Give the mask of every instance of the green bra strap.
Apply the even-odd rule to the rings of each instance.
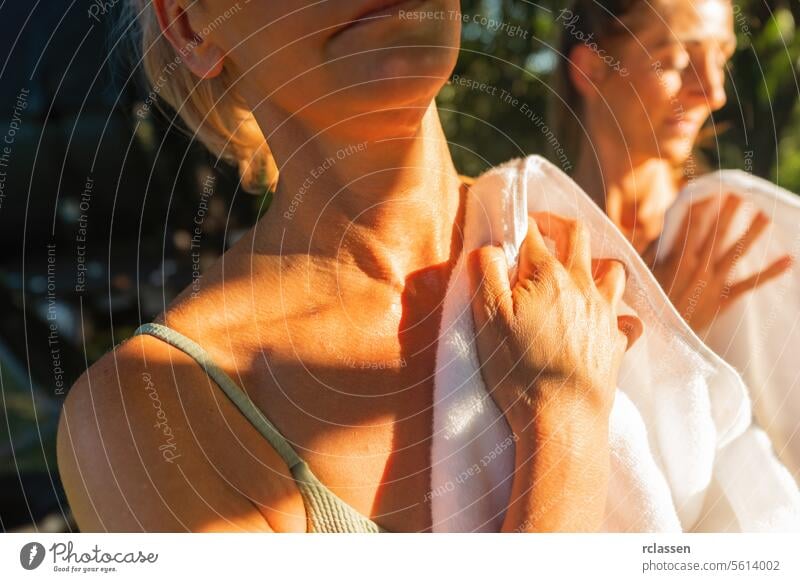
[[[269,421],[240,387],[221,369],[212,360],[207,352],[197,343],[169,327],[154,323],[146,323],[138,328],[133,335],[147,334],[158,338],[182,351],[195,360],[202,368],[222,389],[229,398],[278,453],[288,466],[299,488],[305,502],[311,531],[316,532],[351,532],[368,533],[385,531],[336,496],[320,482],[276,427]]]
[[[149,334],[156,337],[184,352],[196,361],[213,380],[220,386],[227,396],[278,453],[291,470],[297,465],[303,462],[285,438],[263,414],[242,389],[221,369],[214,363],[207,352],[197,343],[169,327],[155,323],[147,323],[140,326],[133,335]]]

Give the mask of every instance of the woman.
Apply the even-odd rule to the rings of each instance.
[[[793,341],[788,335],[775,339],[776,346],[763,345],[762,339],[777,336],[777,330],[767,329],[764,322],[775,316],[758,312],[753,302],[746,307],[741,299],[761,287],[755,294],[772,292],[792,266],[791,244],[778,249],[767,262],[766,244],[775,244],[775,234],[765,237],[771,222],[767,213],[753,203],[752,189],[745,188],[716,205],[714,195],[700,199],[684,210],[682,201],[674,208],[683,224],[671,232],[672,238],[660,239],[666,219],[675,221],[670,210],[683,187],[696,181],[699,166],[692,153],[705,122],[726,103],[725,80],[726,65],[736,47],[733,7],[729,0],[618,0],[600,5],[592,0],[578,0],[556,16],[562,31],[562,63],[556,77],[555,122],[576,160],[573,178],[591,195],[643,256],[681,315],[710,346],[742,372],[752,392],[757,418],[771,435],[778,451],[800,479],[800,433],[795,411],[800,388],[792,365],[781,378],[779,356]],[[779,298],[771,301],[783,304],[793,320],[796,316],[789,304]],[[775,213],[775,200],[766,208]],[[743,215],[753,216],[743,224]]]
[[[730,0],[662,0],[652,3],[630,0],[605,1],[603,9],[594,0],[578,0],[571,8],[562,10],[556,19],[562,26],[562,70],[557,74],[556,109],[556,122],[577,161],[573,178],[596,200],[640,252],[644,254],[660,236],[666,213],[691,175],[693,147],[710,114],[725,105],[725,66],[736,46]],[[783,274],[792,264],[788,254],[748,279],[730,286],[728,262],[700,274],[706,281],[698,298],[697,274],[689,258],[696,247],[720,247],[731,221],[713,219],[710,204],[698,204],[689,215],[690,248],[673,248],[672,259],[654,266],[657,277],[683,315],[692,308],[692,317],[686,319],[697,332],[702,332],[719,312],[747,292]],[[745,253],[770,223],[766,215],[758,214],[736,245]],[[742,202],[737,196],[729,196],[721,218],[732,217]],[[715,248],[714,255],[724,256],[731,248]]]
[[[433,99],[451,72],[459,45],[458,3],[453,0],[401,2],[367,0],[345,3],[208,0],[158,0],[136,3],[149,79],[213,151],[239,164],[247,181],[261,184],[270,161],[264,135],[281,167],[275,200],[264,218],[158,318],[89,369],[69,393],[59,432],[59,466],[74,514],[82,530],[303,531],[428,531],[432,525],[427,493],[430,486],[431,395],[440,306],[453,262],[459,255],[464,187],[452,165]],[[541,230],[532,219],[515,285],[511,289],[498,247],[484,247],[470,255],[476,319],[506,346],[505,358],[485,357],[482,371],[517,440],[513,496],[503,523],[505,531],[596,530],[602,518],[608,472],[608,418],[621,357],[642,330],[637,318],[616,314],[625,281],[621,264],[607,260],[592,269],[586,234],[577,223],[542,215]],[[568,329],[536,330],[537,318],[545,310]],[[539,286],[561,289],[556,302],[536,292]],[[546,249],[541,235],[558,240],[559,259]],[[452,16],[444,19],[413,18],[422,9]],[[484,356],[497,350],[484,339],[479,347]],[[536,333],[538,350],[528,350]]]

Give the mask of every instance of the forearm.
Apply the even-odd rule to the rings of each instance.
[[[608,424],[606,420],[588,417],[587,413],[575,414],[565,410],[554,420],[539,418],[529,427],[516,433],[515,471],[510,502],[503,526],[503,532],[555,532],[596,531],[602,523],[607,495],[609,470]]]

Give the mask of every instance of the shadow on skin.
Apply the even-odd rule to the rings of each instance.
[[[186,301],[186,292],[168,310],[168,324],[201,344],[216,363],[244,390],[333,492],[390,531],[430,529],[429,484],[433,383],[436,350],[442,304],[453,264],[460,253],[464,195],[452,233],[451,260],[409,274],[401,295],[401,313],[395,337],[400,349],[398,362],[382,368],[367,359],[348,361],[333,357],[317,345],[313,360],[293,352],[292,330],[305,325],[318,335],[324,327],[324,315],[304,305],[305,313],[285,313],[279,305],[271,307],[277,317],[266,323],[257,304],[243,317],[235,315],[255,299],[252,285],[232,285],[245,275],[235,272],[204,283],[201,300]],[[298,531],[307,529],[302,501],[285,463],[191,357],[152,336],[136,336],[124,342],[89,369],[71,391],[62,414],[58,442],[59,465],[71,505],[82,531]],[[260,343],[259,330],[270,330],[270,342]],[[239,305],[239,310],[220,315],[226,306]],[[283,329],[289,337],[275,339],[275,329]],[[237,299],[235,286],[249,295]]]

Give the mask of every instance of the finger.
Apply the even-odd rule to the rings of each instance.
[[[472,251],[468,256],[468,272],[471,286],[472,308],[476,329],[481,330],[488,324],[500,318],[509,321],[513,310],[507,262],[502,248],[495,246],[485,246]]]
[[[555,259],[548,248],[540,231],[535,220],[531,219],[528,222],[528,233],[520,249],[518,277],[521,279],[531,279],[538,280],[543,274],[551,268],[555,261]]]
[[[668,260],[677,260],[684,254],[684,250],[688,245],[688,235],[690,231],[690,226],[691,222],[693,205],[687,209],[678,232],[674,240],[668,256]]]
[[[702,247],[703,262],[707,263],[711,258],[715,256],[715,250],[722,242],[726,240],[728,232],[742,201],[738,196],[732,195],[728,195],[725,200],[716,221],[712,222],[711,226]]]
[[[621,315],[617,317],[619,330],[627,337],[627,346],[626,350],[630,349],[641,336],[643,334],[644,328],[642,321],[638,317],[631,315]]]
[[[622,209],[623,207],[621,198],[616,196],[612,197],[606,197],[605,202],[606,203],[605,210],[609,218],[617,225],[621,228],[622,222]]]
[[[727,297],[726,302],[731,303],[746,293],[756,288],[785,273],[792,266],[793,262],[792,257],[787,255],[779,259],[763,270],[733,285]]]
[[[616,309],[624,294],[626,285],[627,276],[625,266],[621,261],[614,259],[599,259],[592,260],[594,281],[598,290],[605,299]]]
[[[731,246],[717,263],[716,268],[723,272],[727,272],[733,267],[736,260],[744,255],[759,238],[770,224],[769,218],[762,212],[758,212],[751,222],[746,232]]]
[[[581,222],[550,213],[544,212],[533,213],[533,215],[542,234],[555,242],[558,260],[572,273],[579,274],[587,279],[591,278],[591,253],[589,235],[587,229]]]
[[[706,198],[691,205],[685,217],[684,231],[681,239],[676,240],[676,251],[679,247],[681,251],[677,259],[682,260],[683,255],[688,253],[694,255],[698,252],[703,241],[703,227],[707,221],[707,216],[711,208],[712,198]],[[683,247],[677,246],[683,243]]]
[[[671,297],[680,298],[691,292],[695,283],[708,268],[711,255],[708,241],[713,239],[715,221],[710,216],[711,212],[715,210],[714,204],[715,198],[707,198],[693,204],[690,208],[686,244],[682,254],[673,256],[671,264],[672,280],[664,283]],[[711,227],[711,232],[706,231]]]
[[[662,268],[664,278],[661,282],[671,297],[680,297],[691,283],[691,275],[698,263],[698,252],[704,232],[703,228],[707,221],[707,215],[710,209],[713,199],[707,198],[690,204],[685,214],[678,234],[672,243],[672,247]]]

